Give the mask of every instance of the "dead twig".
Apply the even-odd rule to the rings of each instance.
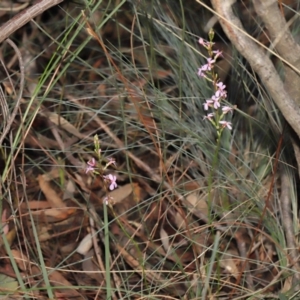
[[[18,48],[13,41],[9,39],[9,36],[28,22],[35,17],[45,11],[51,7],[57,5],[64,0],[41,0],[34,5],[21,12],[2,26],[0,28],[0,43],[6,39],[9,44],[13,47],[17,55],[19,60],[20,70],[20,81],[19,92],[13,111],[6,122],[7,122],[0,137],[0,147],[5,137],[9,131],[17,113],[22,97],[24,86],[24,65],[23,61],[22,56]],[[5,114],[7,108],[3,102],[3,97],[1,97],[2,106],[3,110],[3,114]]]
[[[251,38],[246,34],[241,22],[233,12],[232,5],[236,0],[211,0],[213,6],[224,31],[233,44],[237,49],[247,60],[253,69],[259,76],[276,104],[279,108],[285,118],[299,136],[300,136],[300,111],[299,107],[294,100],[285,89],[281,80],[273,64],[267,54],[251,40]]]
[[[279,55],[299,70],[300,68],[300,46],[295,40],[289,28],[290,24],[286,22],[286,21],[279,9],[277,0],[253,0],[253,4],[257,14],[261,17],[267,30],[272,42],[272,46],[275,48]],[[293,99],[296,103],[300,104],[300,96],[299,92],[300,78],[299,73],[284,63],[284,88]]]
[[[24,70],[24,64],[21,53],[16,45],[12,40],[8,39],[6,41],[10,44],[15,51],[17,55],[19,61],[20,69],[20,82],[19,91],[16,102],[15,102],[13,111],[12,112],[10,116],[7,116],[6,124],[0,137],[0,145],[1,147],[3,141],[10,129],[13,122],[15,118],[20,105],[24,88],[25,75]],[[3,105],[1,105],[3,108],[3,115],[7,108],[2,102]]]
[[[294,288],[299,289],[300,272],[299,274],[300,267],[298,262],[299,258],[299,252],[297,246],[295,242],[295,233],[294,228],[291,211],[291,207],[292,207],[290,191],[291,190],[290,183],[290,179],[285,170],[283,169],[281,172],[281,194],[280,199],[281,213],[282,223],[285,233],[287,245],[289,252],[293,265],[292,267],[295,271],[293,277],[293,284]]]
[[[37,16],[51,7],[56,5],[64,1],[65,0],[41,0],[32,6],[26,9],[18,14],[2,26],[0,28],[0,43],[2,42],[18,29],[25,25],[27,23],[32,19]]]

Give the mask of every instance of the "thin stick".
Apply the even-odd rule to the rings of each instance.
[[[17,113],[18,108],[21,100],[24,86],[24,66],[21,54],[18,48],[9,38],[10,35],[27,23],[32,19],[38,15],[45,11],[51,7],[63,2],[63,0],[41,0],[32,6],[21,12],[14,17],[10,20],[0,27],[0,43],[6,40],[14,49],[17,55],[19,60],[21,77],[20,84],[20,91],[18,96],[16,102],[14,109],[4,129],[0,138],[0,145],[1,145],[5,137],[8,132]]]
[[[45,11],[51,7],[56,5],[64,1],[65,0],[41,0],[32,6],[26,9],[18,14],[10,20],[0,27],[0,43],[4,41],[6,39],[13,33],[27,23],[32,19],[38,15]]]
[[[11,116],[8,117],[7,123],[3,129],[3,131],[0,137],[0,147],[6,135],[9,131],[14,120],[17,114],[18,109],[21,102],[22,97],[24,88],[25,73],[24,72],[24,64],[21,53],[20,52],[18,48],[12,40],[8,39],[6,41],[12,46],[16,53],[19,60],[20,70],[20,80],[19,93],[17,97],[16,103],[14,104],[14,108],[12,114],[11,112]]]

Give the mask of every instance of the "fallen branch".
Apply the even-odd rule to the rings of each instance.
[[[6,23],[0,27],[0,43],[4,41],[6,39],[17,30],[23,26],[27,23],[32,19],[45,11],[51,7],[56,5],[64,1],[65,0],[41,0],[32,6],[26,9],[18,14]]]
[[[232,43],[236,48],[247,60],[253,69],[259,76],[262,82],[268,91],[270,95],[282,113],[285,118],[300,138],[300,109],[294,100],[285,89],[283,84],[273,64],[267,54],[259,47],[254,43],[250,37],[246,35],[241,22],[232,11],[232,6],[235,0],[211,0],[213,6],[217,15],[218,15],[220,23],[224,31]]]

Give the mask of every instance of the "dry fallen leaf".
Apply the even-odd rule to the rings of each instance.
[[[223,268],[230,274],[235,278],[237,279],[240,273],[237,267],[237,265],[240,261],[239,254],[236,250],[230,250],[230,249],[223,253],[223,254],[219,261],[220,266]]]
[[[120,203],[126,198],[133,192],[133,184],[130,184],[130,183],[123,186],[121,186],[117,189],[116,189],[109,193],[109,196],[113,198],[113,205],[119,203]]]
[[[44,110],[43,112],[40,111],[39,113],[47,118],[53,123],[58,126],[59,126],[65,130],[66,131],[81,139],[86,138],[86,136],[85,136],[79,132],[75,126],[74,126],[64,118],[56,113]]]
[[[182,216],[179,212],[175,212],[174,217],[174,221],[178,229],[185,229],[187,224],[186,223],[186,222]]]
[[[88,233],[81,241],[78,246],[76,250],[76,252],[77,252],[82,255],[87,255],[87,254],[91,249],[93,245],[93,239],[91,233]]]
[[[169,237],[166,231],[162,228],[160,230],[160,238],[163,246],[166,252],[167,254],[170,248]]]
[[[74,196],[75,190],[76,192],[76,187],[75,183],[71,180],[69,179],[65,185],[64,193],[63,196],[63,200],[73,198]]]
[[[81,295],[76,290],[72,288],[74,286],[58,271],[55,270],[48,273],[50,274],[48,274],[50,281],[51,285],[60,287],[57,289],[55,289],[55,293],[59,294],[63,294],[67,295],[68,299],[82,299]],[[26,257],[26,255],[18,250],[14,249],[11,249],[12,254],[18,266],[22,271],[26,271],[27,272],[29,268],[31,270],[31,274],[36,276],[40,276],[41,274],[40,268],[39,268]]]
[[[122,215],[129,213],[127,216],[131,221],[135,220],[136,216],[137,218],[139,214],[135,208],[137,208],[137,204],[141,201],[144,195],[143,196],[143,191],[140,187],[138,183],[133,183],[131,184],[127,184],[118,188],[110,193],[109,196],[113,198],[110,202],[113,207],[114,213],[119,216]]]
[[[186,197],[187,201],[194,207],[191,210],[192,214],[194,211],[194,210],[198,210],[200,211],[207,216],[208,216],[208,207],[206,202],[204,198],[200,198],[198,192],[192,192]]]
[[[94,260],[95,255],[93,249],[90,249],[84,256],[84,258],[82,264],[82,270],[90,277],[96,280],[100,284],[104,279],[103,274],[100,273],[100,269],[99,268],[96,264]]]
[[[34,219],[37,220],[46,222],[50,223],[57,222],[67,219],[68,217],[74,213],[75,213],[76,209],[74,208],[63,208],[65,209],[57,208],[52,208],[48,209],[35,211],[32,211],[31,213]]]
[[[47,200],[53,208],[62,208],[66,207],[65,203],[62,200],[58,195],[54,189],[52,188],[50,183],[46,180],[44,175],[39,175],[38,178],[39,185]]]

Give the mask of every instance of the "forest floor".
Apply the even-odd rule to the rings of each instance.
[[[210,55],[198,41],[199,37],[209,40],[207,27],[213,16],[205,7],[191,0],[185,2],[165,1],[159,5],[153,0],[132,4],[127,1],[66,1],[45,11],[10,36],[11,42],[1,43],[0,94],[2,139],[0,160],[1,182],[1,225],[0,299],[289,299],[293,294],[293,262],[286,245],[286,233],[281,206],[283,179],[292,193],[292,214],[287,216],[294,226],[293,231],[298,232],[298,203],[292,154],[282,147],[282,136],[272,129],[282,126],[280,114],[270,119],[270,111],[276,111],[260,83],[247,64],[233,49],[216,21],[213,51],[223,51],[213,67],[218,81],[227,85],[223,104],[235,110],[225,115],[233,128],[217,127],[207,119],[204,103],[213,95],[215,84],[197,74]],[[1,25],[36,1],[20,1],[13,4],[5,0],[0,5]],[[250,29],[251,14],[241,5],[240,12]]]

